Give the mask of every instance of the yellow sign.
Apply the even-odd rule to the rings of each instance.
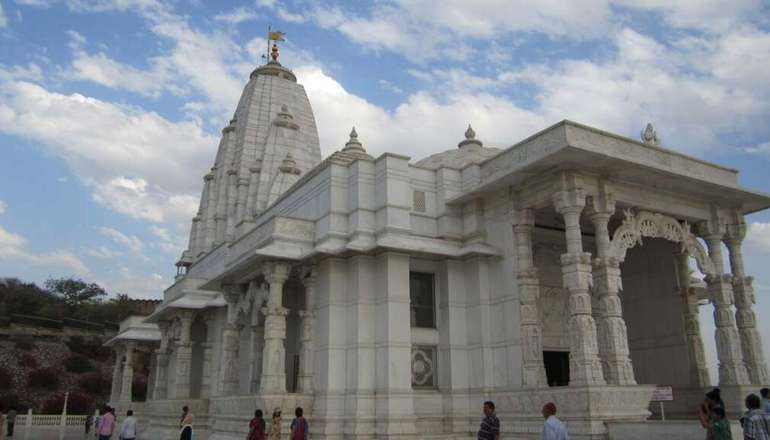
[[[269,31],[268,34],[268,39],[274,41],[284,41],[283,35],[286,35],[282,32],[278,31]]]

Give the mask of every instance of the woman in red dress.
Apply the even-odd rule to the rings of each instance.
[[[256,410],[254,417],[250,422],[249,427],[249,432],[247,440],[266,440],[266,424],[263,418],[263,414],[261,410]]]

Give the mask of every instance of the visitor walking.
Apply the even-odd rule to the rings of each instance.
[[[14,433],[14,429],[17,415],[15,408],[12,408],[8,411],[7,416],[7,428],[8,430],[7,437],[12,437]]]
[[[481,423],[477,438],[479,440],[499,440],[500,436],[500,423],[495,413],[495,407],[494,403],[490,401],[486,401],[483,405],[483,412],[485,416]]]
[[[306,420],[303,416],[303,409],[299,406],[295,411],[295,418],[292,422],[290,427],[291,433],[291,440],[308,440],[309,427]]]
[[[710,429],[713,440],[732,440],[730,422],[726,419],[724,409],[718,407],[713,410],[713,419],[711,423],[711,429]]]
[[[699,407],[699,417],[702,427],[707,430],[705,440],[714,440],[713,423],[716,417],[714,412],[716,408],[720,408],[726,413],[723,400],[721,398],[721,393],[719,388],[715,388],[705,394],[704,400]]]
[[[250,421],[249,426],[249,433],[246,440],[266,440],[266,424],[263,418],[263,412],[259,409],[255,411],[254,418]]]
[[[272,417],[271,430],[270,428],[269,439],[272,440],[281,440],[281,435],[282,423],[281,412],[280,408],[275,408]]]
[[[755,394],[751,394],[745,398],[745,404],[748,411],[742,419],[743,430],[744,434],[744,440],[770,440],[770,417],[760,409],[760,398]]]
[[[99,429],[104,412],[103,410],[99,410],[99,411],[94,421],[94,437],[98,439],[99,433]]]
[[[246,438],[246,440],[265,440],[267,437],[265,422],[265,420],[262,416],[262,411],[263,410],[259,409],[254,412],[254,417],[249,423],[249,434]]]
[[[136,436],[136,420],[133,416],[133,410],[127,410],[127,415],[122,424],[120,433],[118,439],[121,440],[135,440]]]
[[[180,440],[193,440],[193,415],[188,411],[185,415],[181,423]]]
[[[105,409],[105,413],[101,419],[100,424],[98,431],[99,440],[110,440],[113,434],[115,426],[115,420],[114,409],[108,406]]]
[[[94,422],[94,416],[90,414],[86,417],[85,424],[85,434],[88,435],[90,434],[90,429]]]
[[[182,411],[182,416],[181,416],[179,424],[180,428],[181,428],[186,417],[189,412],[189,407],[187,406],[183,406]]]
[[[760,391],[761,399],[761,408],[766,414],[770,414],[770,389],[766,388],[762,388]]]
[[[542,410],[542,414],[545,420],[541,438],[543,440],[569,440],[568,432],[563,422],[556,417],[557,408],[554,403],[550,402],[543,406]]]

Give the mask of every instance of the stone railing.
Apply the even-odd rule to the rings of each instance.
[[[56,414],[52,415],[48,414],[35,414],[31,415],[18,415],[16,419],[16,426],[60,426],[62,418],[61,414]],[[83,415],[67,415],[65,421],[66,426],[84,426],[87,416]],[[31,423],[27,422],[31,416]]]

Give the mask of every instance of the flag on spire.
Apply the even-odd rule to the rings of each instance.
[[[280,31],[269,31],[268,34],[268,39],[274,41],[285,41],[283,37],[286,34]]]

